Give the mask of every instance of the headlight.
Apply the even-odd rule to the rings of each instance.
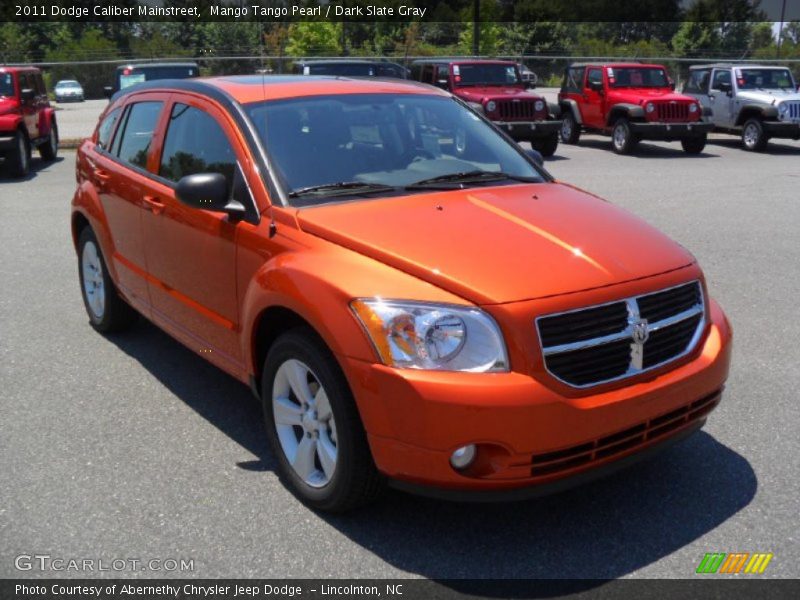
[[[488,372],[508,371],[508,360],[502,334],[491,316],[477,308],[377,299],[358,299],[351,302],[351,307],[366,331],[383,363],[391,367],[453,371]]]
[[[538,112],[543,110],[544,108],[544,102],[541,100],[537,100],[534,105],[536,111]]]
[[[697,112],[698,108],[697,104],[693,103],[692,102],[689,106],[689,112],[692,113]]]
[[[489,112],[494,112],[496,109],[496,102],[494,101],[488,101],[486,104],[486,111]]]
[[[646,109],[647,113],[652,113],[655,109],[655,107],[653,103],[652,102],[648,102],[646,105]]]
[[[785,114],[788,110],[789,108],[788,104],[784,103],[782,103],[778,105],[778,109],[781,114]]]

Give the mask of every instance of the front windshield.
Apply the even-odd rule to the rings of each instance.
[[[14,89],[13,78],[11,73],[0,73],[0,96],[5,96],[9,97],[14,95]]]
[[[71,88],[76,88],[80,87],[77,81],[63,81],[56,84],[56,88],[60,89]]]
[[[461,86],[468,85],[472,86],[479,85],[514,85],[520,83],[515,65],[493,64],[460,64],[453,66],[453,73],[456,84]]]
[[[309,196],[305,194],[311,188],[347,183],[347,189],[358,195],[358,188],[389,186],[381,192],[407,194],[421,190],[405,190],[406,186],[439,177],[458,174],[497,173],[532,181],[545,181],[543,177],[518,149],[513,146],[470,110],[451,98],[414,94],[352,94],[346,95],[307,97],[250,104],[245,107],[293,200],[294,205],[319,204],[342,196],[342,190],[324,190]]]
[[[325,63],[307,66],[304,69],[304,74],[317,75],[352,76],[359,76],[366,77],[375,75],[375,65],[360,63]]]
[[[608,74],[609,86],[613,88],[635,87],[638,88],[660,88],[669,86],[669,80],[664,70],[659,68],[627,67],[615,67],[613,68],[608,68]]]
[[[743,90],[766,89],[794,89],[791,73],[788,69],[741,69],[741,74],[737,73],[737,82],[739,89]]]

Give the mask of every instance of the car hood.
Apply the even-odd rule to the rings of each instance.
[[[532,100],[541,99],[539,95],[518,87],[488,86],[482,87],[458,87],[454,90],[456,95],[465,100],[475,102],[481,102],[482,100],[506,98],[512,97]]]
[[[795,100],[800,101],[800,93],[793,90],[748,90],[737,92],[737,98],[744,101],[748,101],[766,104],[771,104],[787,100]]]
[[[669,102],[673,101],[678,102],[697,102],[694,98],[668,89],[660,88],[653,89],[647,88],[626,88],[623,90],[613,90],[609,92],[610,98],[616,101],[638,104],[642,104],[648,101],[664,101]]]
[[[639,218],[592,195],[561,183],[506,185],[328,205],[298,209],[297,217],[302,230],[373,258],[478,304],[495,304],[556,295],[615,284],[677,269],[695,261],[690,253]]]

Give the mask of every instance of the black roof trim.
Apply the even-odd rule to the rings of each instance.
[[[282,206],[289,204],[281,187],[276,181],[270,158],[260,141],[253,124],[240,103],[224,90],[202,80],[194,79],[162,79],[136,84],[114,94],[110,101],[115,102],[127,95],[150,91],[171,91],[188,92],[206,96],[220,104],[238,125],[246,140],[256,161],[259,171],[263,174],[271,199],[277,199]]]
[[[689,67],[690,70],[694,70],[708,68],[731,68],[735,67],[742,68],[784,68],[788,69],[788,65],[773,65],[757,63],[741,63],[733,61],[731,62],[721,62],[693,65]]]
[[[190,61],[186,62],[144,62],[128,63],[118,66],[117,69],[155,67],[192,67],[199,68],[199,65],[195,62]]]

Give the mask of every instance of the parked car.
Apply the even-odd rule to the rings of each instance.
[[[57,82],[54,88],[54,92],[55,100],[60,103],[73,101],[74,102],[84,102],[84,90],[78,81],[72,80],[62,80]]]
[[[411,78],[449,91],[482,113],[516,141],[529,141],[532,147],[546,157],[554,154],[558,145],[558,133],[562,123],[557,117],[559,111],[556,105],[549,105],[542,96],[528,90],[528,86],[523,80],[516,63],[510,61],[465,59],[461,60],[425,59],[415,61],[411,67]]]
[[[122,65],[116,68],[113,86],[105,86],[104,91],[106,96],[110,97],[115,93],[130,86],[147,81],[166,79],[183,79],[199,77],[199,66],[194,62],[165,62],[163,63],[146,63]]]
[[[621,154],[630,153],[641,140],[678,140],[687,154],[699,154],[705,147],[708,132],[714,127],[711,123],[702,120],[703,114],[702,107],[696,99],[674,92],[674,86],[663,66],[655,64],[623,63],[575,63],[566,68],[558,98],[562,111],[561,142],[576,145],[583,131],[610,135],[614,151]]]
[[[387,61],[360,59],[325,59],[321,60],[301,60],[294,63],[295,73],[303,75],[320,75],[354,77],[382,77],[406,79],[408,75],[408,70],[399,64]]]
[[[48,161],[55,160],[58,152],[58,131],[54,109],[49,102],[43,78],[40,70],[32,67],[0,67],[0,153],[4,158],[5,166],[12,176],[23,177],[29,173],[32,149],[37,148],[42,159]]]
[[[709,296],[702,272],[691,253],[630,213],[553,178],[487,120],[442,90],[409,82],[360,79],[234,76],[200,80],[146,83],[118,94],[101,116],[95,133],[79,147],[71,224],[78,260],[81,291],[91,326],[102,333],[125,329],[142,314],[204,358],[252,388],[263,404],[266,429],[282,479],[299,498],[316,509],[342,511],[369,501],[389,482],[404,489],[456,497],[512,497],[556,490],[599,476],[675,442],[701,427],[719,400],[731,356],[731,329],[721,309]]]
[[[715,131],[741,136],[743,148],[752,151],[761,151],[765,149],[770,138],[800,139],[800,96],[790,70],[785,67],[740,64],[710,64],[690,67],[690,76],[682,92],[697,99],[709,112]]]
[[[537,74],[528,67],[522,63],[517,64],[522,82],[527,85],[528,88],[534,88],[538,82],[538,78]]]

